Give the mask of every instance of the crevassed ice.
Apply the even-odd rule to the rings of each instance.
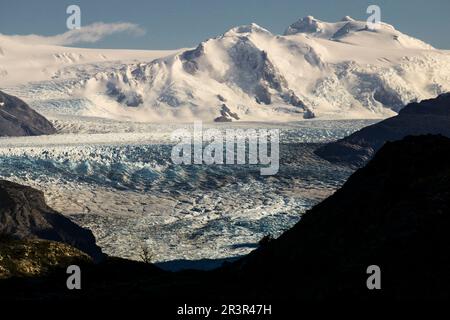
[[[145,243],[149,245],[157,261],[181,259],[212,259],[238,256],[249,252],[264,235],[269,234],[276,236],[297,222],[304,211],[328,195],[345,181],[351,171],[319,159],[313,153],[316,144],[342,137],[370,123],[366,121],[316,121],[278,125],[272,124],[241,124],[215,125],[222,130],[231,127],[249,128],[276,127],[281,128],[280,171],[276,176],[266,177],[260,176],[258,167],[245,165],[177,166],[170,162],[171,143],[169,138],[174,126],[91,121],[100,134],[81,134],[92,129],[88,120],[79,126],[67,119],[58,121],[61,131],[66,133],[53,136],[0,139],[0,177],[33,186],[44,191],[49,205],[67,215],[80,224],[91,229],[97,237],[99,245],[109,254],[139,260],[140,246]]]

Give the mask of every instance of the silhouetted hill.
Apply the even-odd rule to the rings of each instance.
[[[12,96],[0,91],[0,136],[29,136],[55,134],[56,130],[48,120],[32,109],[22,100],[14,96]]]
[[[450,139],[440,136],[406,137],[403,141],[387,143],[365,167],[355,172],[337,192],[307,212],[298,224],[279,238],[240,261],[237,265],[239,276],[244,279],[252,279],[256,287],[260,282],[269,283],[267,293],[276,292],[280,295],[289,296],[287,288],[295,288],[293,295],[303,299],[352,297],[357,298],[367,298],[373,295],[386,298],[450,298],[450,235],[448,231],[450,227]],[[366,286],[366,268],[371,265],[379,265],[382,273],[382,288],[379,292],[369,291]]]
[[[397,141],[409,135],[440,134],[450,138],[450,93],[446,93],[441,95],[434,99],[425,100],[418,103],[410,103],[401,110],[398,115],[362,129],[338,141],[330,143],[317,149],[315,153],[321,157],[329,161],[339,163],[344,163],[357,166],[362,166],[379,150],[386,141]]]
[[[88,254],[96,260],[102,259],[103,255],[100,248],[96,244],[95,238],[92,232],[79,226],[70,220],[46,205],[44,195],[41,191],[4,180],[0,180],[0,234],[5,235],[17,239],[40,239],[51,240],[66,243]]]

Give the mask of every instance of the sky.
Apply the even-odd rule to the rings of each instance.
[[[50,43],[84,47],[142,49],[174,49],[184,47],[193,47],[205,39],[219,35],[234,26],[246,24],[254,22],[276,34],[280,34],[292,23],[308,14],[325,21],[337,21],[347,15],[360,20],[367,20],[366,8],[371,4],[377,4],[381,9],[381,17],[383,21],[391,24],[404,33],[418,38],[438,48],[450,50],[450,20],[448,16],[450,9],[450,0],[379,0],[375,1],[355,0],[224,0],[86,0],[79,1],[53,0],[26,1],[21,0],[0,0],[0,33],[8,35],[30,35],[53,36],[45,40]],[[66,21],[69,15],[65,12],[67,7],[74,4],[80,6],[82,27],[86,27],[83,34],[67,33]],[[27,42],[36,38],[28,37]]]

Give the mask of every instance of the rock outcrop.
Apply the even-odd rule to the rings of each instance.
[[[96,261],[103,259],[103,254],[100,248],[96,245],[96,241],[92,232],[79,226],[61,214],[55,211],[46,205],[44,195],[42,192],[27,186],[23,186],[9,181],[0,180],[0,234],[6,236],[16,239],[41,239],[62,242],[72,246],[90,255]]]
[[[53,134],[57,131],[50,122],[44,117],[32,109],[22,100],[14,96],[12,96],[0,91],[0,136],[25,136],[46,135]]]
[[[411,103],[401,110],[398,115],[362,129],[343,139],[328,144],[319,148],[315,151],[317,155],[331,162],[348,164],[354,166],[362,166],[388,141],[393,141],[400,140],[409,135],[439,134],[450,137],[450,93],[446,93],[441,95],[434,99],[425,100],[419,103]]]

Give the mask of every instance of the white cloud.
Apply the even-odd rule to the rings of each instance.
[[[145,30],[133,23],[105,23],[99,22],[84,26],[81,28],[68,31],[64,33],[52,36],[44,36],[32,34],[30,35],[15,35],[7,36],[13,39],[28,44],[64,45],[70,45],[80,43],[93,43],[98,41],[107,36],[118,33],[125,32],[135,36],[141,36],[145,34]]]

